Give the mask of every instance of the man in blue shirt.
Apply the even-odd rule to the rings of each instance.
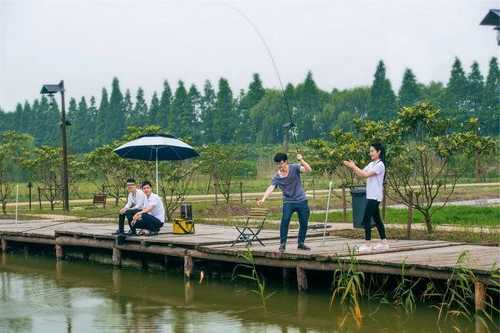
[[[308,163],[304,160],[301,154],[296,155],[300,164],[289,164],[286,153],[279,153],[275,155],[274,160],[277,166],[278,170],[272,179],[272,184],[268,187],[261,200],[257,202],[259,206],[263,204],[270,194],[278,187],[282,190],[283,196],[283,200],[282,217],[280,227],[280,243],[279,252],[285,251],[289,225],[293,212],[297,212],[299,219],[298,249],[305,250],[311,250],[304,244],[306,236],[310,210],[308,204],[307,197],[303,188],[300,176],[301,172],[309,172],[313,170]]]

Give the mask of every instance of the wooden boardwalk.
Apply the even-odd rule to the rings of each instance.
[[[158,235],[150,237],[127,237],[123,243],[119,244],[111,233],[116,229],[116,224],[51,221],[20,221],[17,225],[14,221],[0,220],[1,251],[6,251],[12,243],[53,245],[58,259],[64,258],[64,248],[73,247],[92,249],[107,249],[111,251],[113,264],[120,266],[123,252],[149,253],[184,258],[184,272],[188,278],[191,274],[195,263],[202,260],[235,263],[245,262],[241,255],[248,251],[244,244],[230,245],[237,235],[233,227],[225,226],[196,224],[196,235],[174,235],[171,231],[171,226],[167,224]],[[359,271],[371,273],[399,275],[404,264],[405,275],[447,280],[461,255],[467,251],[467,259],[465,263],[483,283],[491,283],[491,272],[498,264],[500,257],[499,247],[480,246],[455,242],[416,240],[389,240],[390,249],[386,251],[356,254]],[[335,236],[333,230],[322,242],[322,231],[310,230],[306,243],[311,247],[311,251],[296,250],[297,230],[291,230],[288,247],[283,254],[278,253],[279,235],[278,230],[262,230],[261,237],[266,246],[255,243],[250,248],[257,265],[297,269],[297,273],[299,289],[307,289],[306,271],[311,270],[332,271],[351,260],[353,246],[364,242],[359,239],[350,239]]]

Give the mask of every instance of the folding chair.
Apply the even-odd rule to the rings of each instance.
[[[264,243],[258,237],[264,225],[266,219],[270,209],[264,208],[251,208],[249,214],[246,218],[245,222],[241,225],[234,224],[235,228],[239,233],[236,239],[232,242],[231,246],[233,246],[239,242],[246,242],[247,246],[251,245],[253,241],[258,241],[264,247]]]

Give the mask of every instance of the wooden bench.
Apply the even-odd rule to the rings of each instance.
[[[105,207],[106,209],[106,205],[107,195],[105,194],[94,194],[93,201],[93,205],[102,204],[104,209]]]

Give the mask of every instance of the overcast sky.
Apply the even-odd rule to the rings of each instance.
[[[130,88],[134,95],[138,86],[142,86],[149,97],[154,90],[161,91],[163,79],[168,79],[173,87],[179,79],[201,86],[206,78],[215,81],[221,76],[228,78],[234,92],[247,87],[253,72],[261,73],[265,86],[278,88],[278,81],[265,48],[252,28],[236,11],[216,0],[186,0],[180,1],[158,0],[0,0],[0,107],[11,111],[17,102],[38,97],[41,84],[65,80],[68,95],[76,97],[95,95],[99,97],[102,86],[109,86],[113,76],[119,77],[122,89]],[[394,88],[398,89],[405,67],[411,67],[420,81],[447,81],[453,58],[458,56],[468,71],[473,60],[477,60],[486,75],[488,60],[493,56],[498,56],[500,48],[496,46],[495,31],[478,24],[490,8],[500,8],[500,0],[237,0],[224,2],[239,8],[258,26],[273,54],[283,81],[297,83],[303,80],[307,71],[311,70],[318,85],[325,90],[371,84],[378,59],[383,59]]]

